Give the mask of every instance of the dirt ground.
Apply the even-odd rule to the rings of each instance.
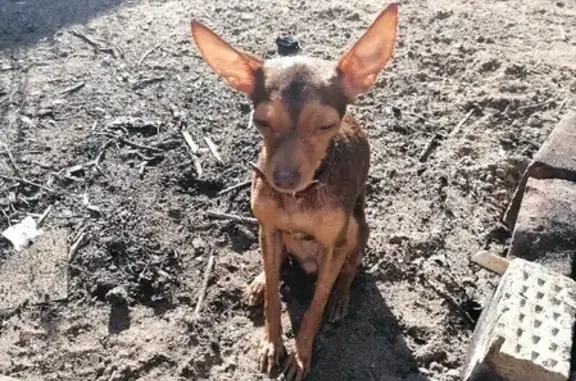
[[[262,324],[261,311],[245,307],[243,290],[260,269],[255,225],[209,217],[209,210],[250,217],[249,191],[245,188],[218,196],[218,191],[248,179],[251,164],[256,158],[260,138],[249,124],[250,103],[240,94],[232,91],[203,63],[189,37],[189,20],[199,18],[235,45],[268,58],[276,55],[275,37],[291,33],[299,39],[305,54],[334,59],[361,34],[385,3],[363,0],[309,2],[236,0],[221,1],[175,0],[6,0],[0,6],[0,140],[7,146],[0,146],[0,231],[54,205],[43,229],[64,229],[72,240],[81,229],[88,238],[70,260],[67,299],[25,304],[0,311],[0,373],[26,380],[260,380],[256,359]],[[311,380],[456,381],[476,318],[497,280],[469,262],[469,256],[483,247],[504,254],[509,233],[499,222],[522,170],[559,119],[576,105],[576,5],[571,1],[473,0],[401,1],[399,37],[394,60],[380,77],[376,87],[350,110],[363,122],[373,147],[366,208],[372,233],[362,272],[354,283],[350,315],[339,325],[324,324],[316,341]],[[310,296],[314,281],[302,275],[296,266],[286,266],[283,287],[285,340],[291,339]],[[186,129],[200,146],[203,175],[199,178],[180,130]],[[194,314],[210,255],[215,261],[199,316]],[[0,266],[15,254],[9,242],[0,240]],[[220,164],[206,149],[205,137],[213,139],[224,161]],[[67,170],[99,158],[99,165]],[[431,140],[432,151],[422,155]]]

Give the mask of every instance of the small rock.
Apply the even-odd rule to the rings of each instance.
[[[293,36],[287,35],[289,36],[280,36],[276,39],[276,43],[278,50],[278,55],[285,56],[294,55],[300,52],[300,45],[297,39]]]
[[[410,241],[410,239],[408,236],[402,235],[394,235],[389,238],[389,243],[394,244],[400,244],[405,241]]]
[[[445,367],[437,362],[435,361],[430,364],[430,370],[435,373],[441,374],[444,373],[445,369]]]
[[[528,126],[533,127],[541,127],[543,126],[543,122],[540,116],[536,114],[532,114],[534,115],[531,115],[527,122]]]
[[[41,109],[36,112],[36,116],[41,117],[53,117],[53,111],[50,109]]]
[[[202,254],[202,253],[206,252],[207,246],[206,242],[201,238],[199,237],[195,237],[192,242],[192,245],[198,255]]]
[[[110,302],[112,304],[127,304],[128,302],[128,294],[126,289],[122,286],[117,286],[109,291],[106,295],[106,300]]]
[[[460,371],[456,369],[451,369],[446,372],[446,376],[450,379],[450,378],[453,380],[458,380],[460,377]]]

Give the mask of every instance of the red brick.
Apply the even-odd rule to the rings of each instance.
[[[539,179],[529,178],[525,188],[525,193],[522,201],[513,233],[508,256],[511,258],[518,257],[541,264],[564,275],[575,277],[576,243],[576,184],[570,181],[557,179]]]
[[[529,178],[544,179],[556,178],[576,182],[576,113],[572,113],[561,120],[550,134],[533,159],[525,171],[508,208],[504,217],[504,221],[509,228],[512,229],[516,221],[523,196],[525,192],[526,184]]]

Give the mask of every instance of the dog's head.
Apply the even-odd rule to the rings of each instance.
[[[205,26],[195,21],[192,22],[192,35],[198,48],[208,65],[234,88],[248,95],[253,103],[253,122],[263,136],[265,165],[261,169],[272,186],[279,192],[295,193],[307,187],[313,181],[314,175],[325,155],[332,137],[337,134],[347,106],[358,95],[370,89],[392,54],[396,37],[398,10],[396,3],[385,8],[360,39],[338,61],[333,62],[301,56],[276,58],[265,61],[254,55],[234,48]]]

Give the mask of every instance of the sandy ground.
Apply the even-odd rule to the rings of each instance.
[[[250,105],[243,96],[230,90],[202,61],[189,37],[189,21],[195,16],[237,46],[268,58],[276,55],[275,37],[289,32],[298,38],[305,54],[334,59],[361,34],[385,3],[363,0],[307,2],[232,0],[225,1],[9,0],[0,4],[0,140],[9,147],[0,147],[0,230],[54,205],[43,229],[61,229],[73,239],[82,228],[88,238],[69,262],[67,298],[38,304],[27,303],[2,310],[0,316],[0,373],[28,380],[260,380],[256,359],[262,323],[261,311],[246,308],[242,292],[260,268],[255,226],[211,218],[205,213],[215,211],[250,216],[247,188],[219,196],[218,191],[249,178],[249,164],[257,156],[258,134],[248,124]],[[354,283],[350,314],[341,325],[324,324],[316,342],[312,372],[307,380],[456,381],[478,312],[497,280],[468,262],[471,254],[482,248],[504,253],[509,234],[499,221],[524,167],[559,119],[576,105],[576,5],[570,1],[431,1],[401,1],[399,39],[394,60],[380,77],[375,89],[358,101],[352,112],[363,122],[373,148],[366,209],[372,232],[363,270]],[[284,270],[285,338],[292,339],[314,283],[290,265]],[[224,165],[202,149],[203,176],[199,179],[179,130],[186,129],[203,149],[207,136],[219,147]],[[210,254],[215,262],[199,318],[193,314]],[[3,264],[16,254],[8,242],[0,241],[0,275]],[[69,174],[68,168],[95,160],[102,151],[99,164]],[[426,160],[419,159],[432,138],[436,143]],[[17,176],[50,188],[44,189],[18,181]],[[11,151],[19,173],[11,165],[6,151]]]

